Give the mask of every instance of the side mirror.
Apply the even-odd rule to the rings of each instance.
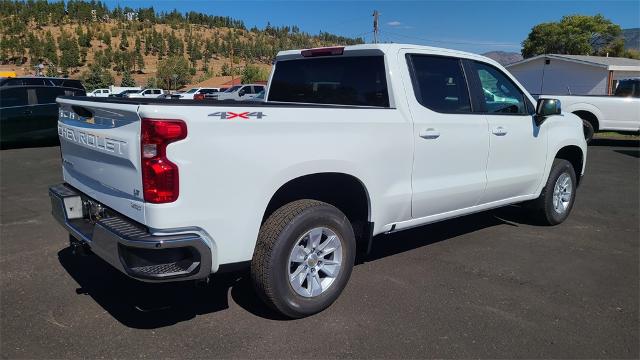
[[[535,119],[537,124],[541,125],[547,117],[554,115],[561,115],[561,102],[557,99],[553,99],[543,98],[538,100],[536,110],[536,114]]]
[[[247,92],[243,89],[239,91],[238,95],[240,96],[244,96],[246,93]]]

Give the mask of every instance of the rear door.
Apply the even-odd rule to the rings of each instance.
[[[37,100],[37,105],[32,106],[32,110],[31,127],[35,137],[55,140],[57,136],[58,106],[55,99],[59,96],[65,95],[65,89],[60,87],[48,86],[39,86],[29,90],[34,92]]]
[[[27,89],[21,86],[0,88],[0,136],[3,142],[10,142],[17,141],[28,136],[28,123],[32,114],[32,109],[28,102]]]
[[[412,218],[419,218],[467,208],[476,205],[484,192],[486,184],[486,168],[489,145],[486,117],[473,111],[475,105],[470,97],[464,68],[459,58],[423,54],[417,52],[401,53],[401,60],[407,63],[408,72],[403,75],[406,89],[412,89],[407,96],[414,125],[414,138],[415,148],[412,181],[413,192],[412,203]]]
[[[144,212],[140,163],[140,119],[137,113],[138,105],[103,103],[65,99],[60,99],[58,134],[60,138],[63,167],[63,175],[66,182],[99,201],[119,212],[139,222],[144,222]]]

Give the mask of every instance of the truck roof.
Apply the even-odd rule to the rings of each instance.
[[[451,49],[412,44],[395,43],[391,44],[364,44],[345,46],[335,46],[338,47],[343,47],[345,53],[352,51],[365,51],[369,50],[374,51],[381,51],[385,53],[395,53],[401,49],[411,49],[424,51],[435,54],[444,55],[480,60],[496,65],[502,68],[502,66],[494,60],[484,56],[472,53]],[[279,51],[275,60],[280,60],[298,58],[302,57],[301,52],[308,49],[299,49],[295,50]]]

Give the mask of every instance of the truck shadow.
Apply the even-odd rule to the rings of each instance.
[[[229,308],[229,297],[243,309],[259,317],[274,320],[286,320],[261,302],[251,286],[248,271],[216,275],[212,277],[210,285],[199,287],[192,282],[184,282],[153,284],[133,280],[122,274],[95,255],[75,256],[69,247],[58,252],[59,262],[79,285],[75,292],[80,296],[90,296],[113,317],[127,327],[142,329],[150,329],[168,326],[194,318],[198,315],[215,313]],[[515,206],[471,215],[392,234],[374,236],[372,251],[369,255],[357,259],[357,264],[368,262],[426,246],[485,228],[506,224],[517,226],[521,224],[531,224],[523,210]]]
[[[589,142],[589,146],[596,146],[619,147],[626,147],[635,148],[640,147],[640,140],[636,139],[621,139],[601,138],[597,138]]]

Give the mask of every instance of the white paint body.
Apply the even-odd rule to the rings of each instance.
[[[108,97],[111,93],[111,91],[110,90],[105,88],[106,89],[95,89],[92,91],[86,94],[86,96],[93,97]]]
[[[254,98],[258,95],[260,91],[266,87],[265,85],[257,84],[245,84],[236,90],[232,92],[221,92],[216,95],[216,99],[221,100],[231,100],[242,101],[249,100]],[[250,92],[251,87],[255,87],[254,88],[253,92]]]
[[[157,98],[166,93],[164,90],[160,89],[145,89],[135,93],[131,93],[126,95],[127,98]]]
[[[597,118],[599,131],[609,130],[612,131],[640,131],[640,98],[628,97],[606,96],[571,96],[541,95],[540,98],[551,98],[560,99],[563,111],[569,113],[574,113],[578,111],[586,111],[592,114]]]
[[[200,228],[211,241],[213,256],[212,273],[222,264],[246,261],[252,258],[263,215],[271,198],[287,182],[302,176],[321,173],[341,173],[353,176],[365,187],[369,204],[369,221],[374,223],[373,235],[403,229],[501,206],[537,198],[546,181],[555,155],[565,146],[579,146],[586,162],[586,148],[580,118],[570,114],[549,117],[539,128],[529,116],[508,116],[440,114],[423,107],[416,102],[404,54],[409,52],[471,58],[503,69],[499,64],[482,56],[445,49],[393,44],[346,47],[344,57],[351,50],[374,49],[383,51],[386,63],[390,108],[275,106],[248,105],[228,108],[223,105],[120,104],[71,99],[60,99],[61,113],[63,173],[66,182],[124,215],[147,226],[156,234],[187,228]],[[175,202],[166,204],[144,203],[141,193],[140,154],[140,118],[181,119],[187,123],[188,135],[184,140],[168,145],[167,157],[180,168],[180,196]],[[80,131],[89,131],[105,142],[109,150],[97,149],[89,156],[72,140]],[[94,122],[107,125],[88,129],[66,117],[72,105],[85,107],[94,113]],[[264,118],[226,119],[209,115],[220,111],[264,112]],[[420,136],[429,129],[437,129],[439,137],[429,140]],[[300,50],[280,53],[278,58],[300,57]],[[497,126],[506,127],[507,135],[498,137],[491,132]]]
[[[210,90],[214,90],[218,92],[212,93],[217,96],[219,93],[220,88],[196,88],[197,90],[193,92],[187,92],[180,94],[180,99],[189,100],[193,100],[195,95],[203,93],[203,91]],[[194,90],[192,89],[191,89],[189,90]]]

